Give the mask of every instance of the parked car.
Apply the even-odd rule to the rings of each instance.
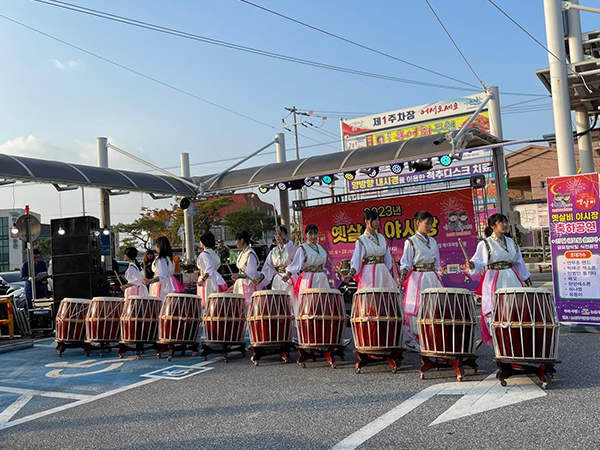
[[[25,288],[25,281],[21,280],[20,272],[16,271],[11,271],[9,272],[0,272],[0,278],[10,285],[14,289]]]

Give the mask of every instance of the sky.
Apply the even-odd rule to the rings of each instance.
[[[292,121],[284,107],[296,106],[303,111],[332,111],[327,120],[312,116],[313,127],[300,129],[300,157],[339,151],[339,116],[348,118],[414,106],[474,93],[475,89],[357,47],[236,0],[168,1],[115,0],[71,1],[82,6],[210,38],[313,61],[407,79],[456,87],[460,90],[414,85],[342,73],[278,60],[135,27],[28,0],[2,0],[0,14],[190,94],[184,94],[0,17],[0,42],[3,66],[0,77],[0,153],[96,165],[96,137],[107,136],[111,143],[160,167],[178,166],[180,152],[189,152],[193,175],[216,173],[228,167],[233,161],[213,162],[247,155],[271,141],[283,123]],[[255,0],[256,4],[343,37],[476,86],[479,81],[459,55],[424,0],[362,2],[334,0],[275,1]],[[502,107],[537,98],[506,93],[547,94],[534,70],[548,67],[548,53],[485,0],[430,1],[478,76],[487,84],[500,87]],[[27,205],[42,215],[43,223],[61,216],[81,215],[81,191],[57,193],[52,187],[19,183],[14,186],[15,207]],[[538,138],[554,131],[549,97],[526,105],[541,105],[533,110],[507,109],[503,115],[504,139]],[[542,1],[497,0],[497,4],[545,45],[546,41]],[[170,201],[154,201],[148,195],[132,194],[112,198],[112,223],[135,221],[141,206],[165,207]],[[111,151],[108,165],[118,169],[147,170],[143,165]],[[99,215],[97,190],[85,189],[86,213]],[[0,209],[13,208],[12,186],[0,188]],[[582,30],[598,29],[594,15],[582,13]],[[274,153],[253,158],[245,167],[275,162]],[[288,151],[293,149],[293,136],[286,131]],[[275,197],[272,193],[264,198],[271,203]],[[235,111],[239,116],[207,102]]]

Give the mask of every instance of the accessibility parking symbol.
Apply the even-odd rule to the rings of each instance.
[[[199,367],[178,365],[175,365],[160,369],[140,376],[142,377],[167,379],[176,380],[180,380],[214,369],[211,367],[204,367],[206,366]]]

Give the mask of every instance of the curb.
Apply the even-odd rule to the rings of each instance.
[[[8,344],[0,345],[0,354],[6,353],[8,352],[20,350],[34,347],[34,341],[32,340],[26,340],[28,341],[17,342]]]

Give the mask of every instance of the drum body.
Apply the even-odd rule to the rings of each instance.
[[[158,335],[158,324],[159,314],[162,302],[159,298],[151,297],[134,296],[132,295],[125,300],[122,314],[120,318],[121,338],[121,343],[152,343],[156,342]]]
[[[343,300],[343,296],[339,290],[329,289],[317,289],[305,289],[300,296],[298,308],[298,313],[296,318],[297,324],[299,346],[307,348],[317,348],[343,345],[343,338],[346,325],[345,305]]]
[[[360,352],[385,351],[401,349],[403,345],[404,318],[400,292],[392,289],[382,289],[370,288],[358,290],[355,294],[353,300],[350,320],[356,350]]]
[[[474,351],[477,317],[473,293],[467,289],[444,288],[429,288],[422,291],[419,304],[418,323],[421,349],[421,353],[442,356],[451,356],[472,355]]]
[[[86,332],[85,325],[85,318],[89,308],[90,300],[86,299],[64,298],[60,303],[56,319],[56,327],[55,340],[58,342],[84,342]]]
[[[558,359],[559,325],[553,294],[542,288],[507,288],[496,290],[492,312],[492,335],[496,359],[527,361],[550,361]]]
[[[195,295],[176,293],[168,293],[163,302],[159,316],[159,330],[158,343],[199,343],[202,318],[201,298]]]
[[[116,297],[96,297],[91,300],[85,321],[86,329],[86,342],[118,342],[120,338],[120,319],[123,309],[124,299]]]
[[[205,334],[205,340],[208,342],[233,344],[234,343],[239,344],[244,342],[245,325],[246,321],[245,312],[245,298],[242,294],[228,293],[212,293],[208,298],[205,310],[203,314],[203,319]]]
[[[253,346],[262,346],[277,345],[291,343],[292,339],[292,334],[293,314],[290,295],[284,291],[272,290],[255,291],[252,296],[246,318],[249,332],[250,341]]]

